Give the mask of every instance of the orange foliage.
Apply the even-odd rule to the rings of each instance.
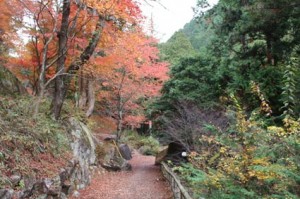
[[[13,48],[13,44],[16,40],[16,29],[18,25],[17,20],[19,19],[18,16],[14,15],[16,13],[13,11],[16,11],[13,6],[15,2],[14,0],[0,0],[0,6],[1,10],[0,15],[0,55],[4,53],[4,51],[8,51],[5,49],[12,48]],[[14,7],[17,9],[18,9],[18,7]],[[0,59],[1,61],[1,56]]]
[[[98,46],[101,48],[106,47],[114,43],[125,28],[137,23],[142,19],[141,12],[139,8],[133,0],[99,0],[101,1],[90,0],[81,2],[87,4],[84,8],[79,6],[76,1],[71,1],[71,5],[69,31],[68,36],[69,36],[67,53],[68,54],[65,66],[67,67],[79,57],[88,44],[90,39],[94,33],[99,14],[107,19],[104,31],[101,36],[101,40]],[[22,63],[31,63],[32,74],[36,74],[32,79],[36,81],[41,67],[43,56],[43,51],[47,42],[52,36],[53,38],[47,46],[47,63],[50,63],[57,58],[58,40],[57,34],[58,34],[61,21],[61,15],[56,8],[62,5],[55,5],[56,1],[46,0],[30,1],[32,0],[16,0],[15,4],[19,7],[22,12],[18,13],[12,13],[12,15],[17,16],[17,15],[29,19],[29,26],[23,26],[22,32],[29,36],[31,39],[26,45],[24,50],[18,52],[21,56]],[[52,78],[55,74],[55,64],[47,69],[46,79]],[[28,69],[30,68],[25,65],[19,65],[15,70],[19,73],[24,67]],[[6,4],[11,1],[6,0],[1,2],[0,6]],[[0,13],[0,16],[10,16],[5,13]],[[8,26],[8,20],[2,18],[7,22],[6,26]]]
[[[168,69],[167,64],[158,62],[158,56],[157,41],[153,38],[146,35],[139,27],[135,26],[118,37],[114,45],[108,46],[105,50],[106,56],[94,58],[93,62],[92,69],[99,78],[102,83],[100,86],[102,89],[98,96],[99,100],[103,100],[111,102],[110,105],[115,115],[119,104],[121,101],[124,114],[124,124],[137,125],[145,120],[143,113],[144,105],[143,101],[147,101],[151,98],[158,95],[164,81],[168,78],[167,73]]]
[[[168,78],[167,73],[167,64],[158,62],[158,56],[157,41],[153,38],[146,35],[140,26],[143,19],[139,6],[134,0],[86,0],[80,2],[85,4],[85,6],[78,5],[78,1],[71,1],[67,51],[67,57],[64,66],[67,68],[72,63],[78,60],[89,43],[96,30],[96,25],[99,21],[99,16],[106,19],[104,27],[102,31],[100,41],[92,57],[81,67],[86,74],[91,74],[101,83],[96,86],[100,89],[99,96],[99,100],[109,100],[111,103],[111,107],[115,107],[118,102],[117,95],[123,104],[122,106],[128,115],[124,120],[128,123],[135,124],[144,119],[143,114],[143,101],[147,101],[152,97],[158,95],[163,82]],[[31,22],[23,23],[22,32],[32,39],[18,51],[19,57],[10,59],[10,65],[13,66],[13,71],[25,78],[30,79],[31,83],[35,85],[40,74],[43,74],[42,69],[45,69],[45,81],[55,77],[56,73],[56,62],[58,55],[58,41],[59,29],[62,17],[59,9],[61,5],[55,5],[60,1],[44,0],[39,0],[35,1],[27,0],[1,0],[0,6],[7,9],[12,2],[18,7],[19,11],[6,9],[6,13],[0,13],[1,23],[1,39],[3,36],[2,32],[11,30],[9,20],[13,17],[21,19],[27,18]]]

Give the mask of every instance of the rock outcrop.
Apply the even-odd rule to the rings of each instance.
[[[61,169],[57,176],[51,179],[48,178],[44,179],[36,179],[32,177],[27,177],[23,179],[24,183],[24,190],[17,191],[10,189],[0,189],[0,198],[3,199],[28,199],[26,198],[35,199],[67,199],[67,196],[75,193],[79,193],[75,191],[81,189],[82,189],[88,185],[91,181],[91,177],[96,167],[96,157],[95,152],[96,146],[95,141],[91,133],[87,127],[82,123],[71,117],[67,123],[67,125],[69,130],[71,146],[73,153],[73,159],[69,163],[68,167]]]

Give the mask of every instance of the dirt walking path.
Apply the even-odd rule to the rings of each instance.
[[[154,165],[155,158],[151,156],[145,156],[135,153],[132,160],[129,162],[132,166],[132,171],[112,172],[107,172],[103,174],[95,176],[94,177],[90,186],[89,186],[84,190],[80,191],[79,199],[172,199],[172,194],[168,184],[163,177],[160,171],[159,167]]]

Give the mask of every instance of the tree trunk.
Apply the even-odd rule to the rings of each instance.
[[[49,45],[50,43],[53,39],[56,28],[54,28],[53,33],[49,39],[44,43],[44,48],[42,52],[42,61],[39,65],[41,64],[39,77],[37,82],[38,86],[37,89],[38,99],[35,106],[34,111],[34,117],[36,117],[39,112],[40,103],[44,97],[46,90],[46,85],[47,87],[46,80],[47,65],[48,59],[47,57]]]
[[[86,115],[87,117],[91,116],[92,112],[93,113],[95,102],[95,94],[94,85],[94,81],[95,80],[92,79],[88,80],[88,99],[87,108]]]
[[[38,98],[35,105],[34,110],[33,117],[36,118],[39,112],[39,108],[42,101],[44,97],[45,89],[45,87],[40,87],[39,90]]]
[[[63,75],[62,75],[65,71],[65,62],[67,49],[68,35],[68,30],[70,11],[70,0],[63,0],[63,10],[61,28],[58,36],[59,40],[58,58],[56,72],[58,75],[55,80],[55,88],[54,95],[52,103],[52,115],[53,113],[55,119],[58,119],[60,116],[61,110],[63,103],[66,91],[66,86],[64,80],[65,79]]]
[[[99,15],[99,19],[96,25],[96,28],[90,40],[89,44],[82,53],[79,58],[74,61],[69,67],[67,71],[69,75],[64,77],[62,76],[58,79],[57,77],[56,81],[56,85],[55,96],[52,103],[53,105],[53,112],[56,119],[58,119],[60,116],[61,109],[67,92],[67,88],[69,87],[71,81],[72,75],[76,75],[78,71],[90,58],[94,52],[101,37],[101,34],[105,25],[105,18]],[[59,67],[62,72],[64,71],[64,63],[63,61],[63,66]],[[63,60],[64,62],[65,60],[65,55]],[[66,1],[68,0],[63,0]]]
[[[118,103],[117,106],[118,115],[117,128],[117,137],[116,141],[118,142],[120,140],[122,131],[123,115],[123,108],[125,104],[122,94],[123,85],[125,80],[126,72],[126,70],[124,69],[120,72],[122,72],[122,77],[119,86],[117,96]]]
[[[35,118],[39,112],[40,103],[44,97],[45,91],[45,84],[46,66],[47,61],[48,45],[49,43],[47,42],[43,50],[43,55],[41,68],[39,76],[37,83],[38,84],[37,89],[38,99],[34,107],[33,117]]]
[[[78,78],[79,90],[79,107],[80,109],[84,109],[86,107],[88,100],[88,80],[86,74],[84,74],[83,70],[80,70],[80,74]]]
[[[117,135],[116,139],[117,143],[118,143],[121,137],[122,131],[123,116],[123,112],[120,108],[120,110],[118,110],[118,114],[117,129]]]
[[[92,74],[85,74],[81,69],[81,75],[80,73],[78,84],[79,82],[79,100],[78,107],[86,111],[86,116],[89,117],[92,113],[94,109],[95,99],[94,80],[94,79],[92,76]]]

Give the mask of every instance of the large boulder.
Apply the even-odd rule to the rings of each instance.
[[[157,154],[155,160],[155,165],[159,165],[166,157],[168,153],[168,146],[166,146],[161,149],[160,150]]]
[[[121,153],[121,152],[117,146],[114,142],[107,142],[102,145],[97,147],[97,149],[98,159],[102,167],[110,171],[130,170],[131,170],[131,166]]]
[[[120,144],[119,146],[119,150],[123,158],[127,160],[131,160],[132,158],[131,151],[127,144]]]

